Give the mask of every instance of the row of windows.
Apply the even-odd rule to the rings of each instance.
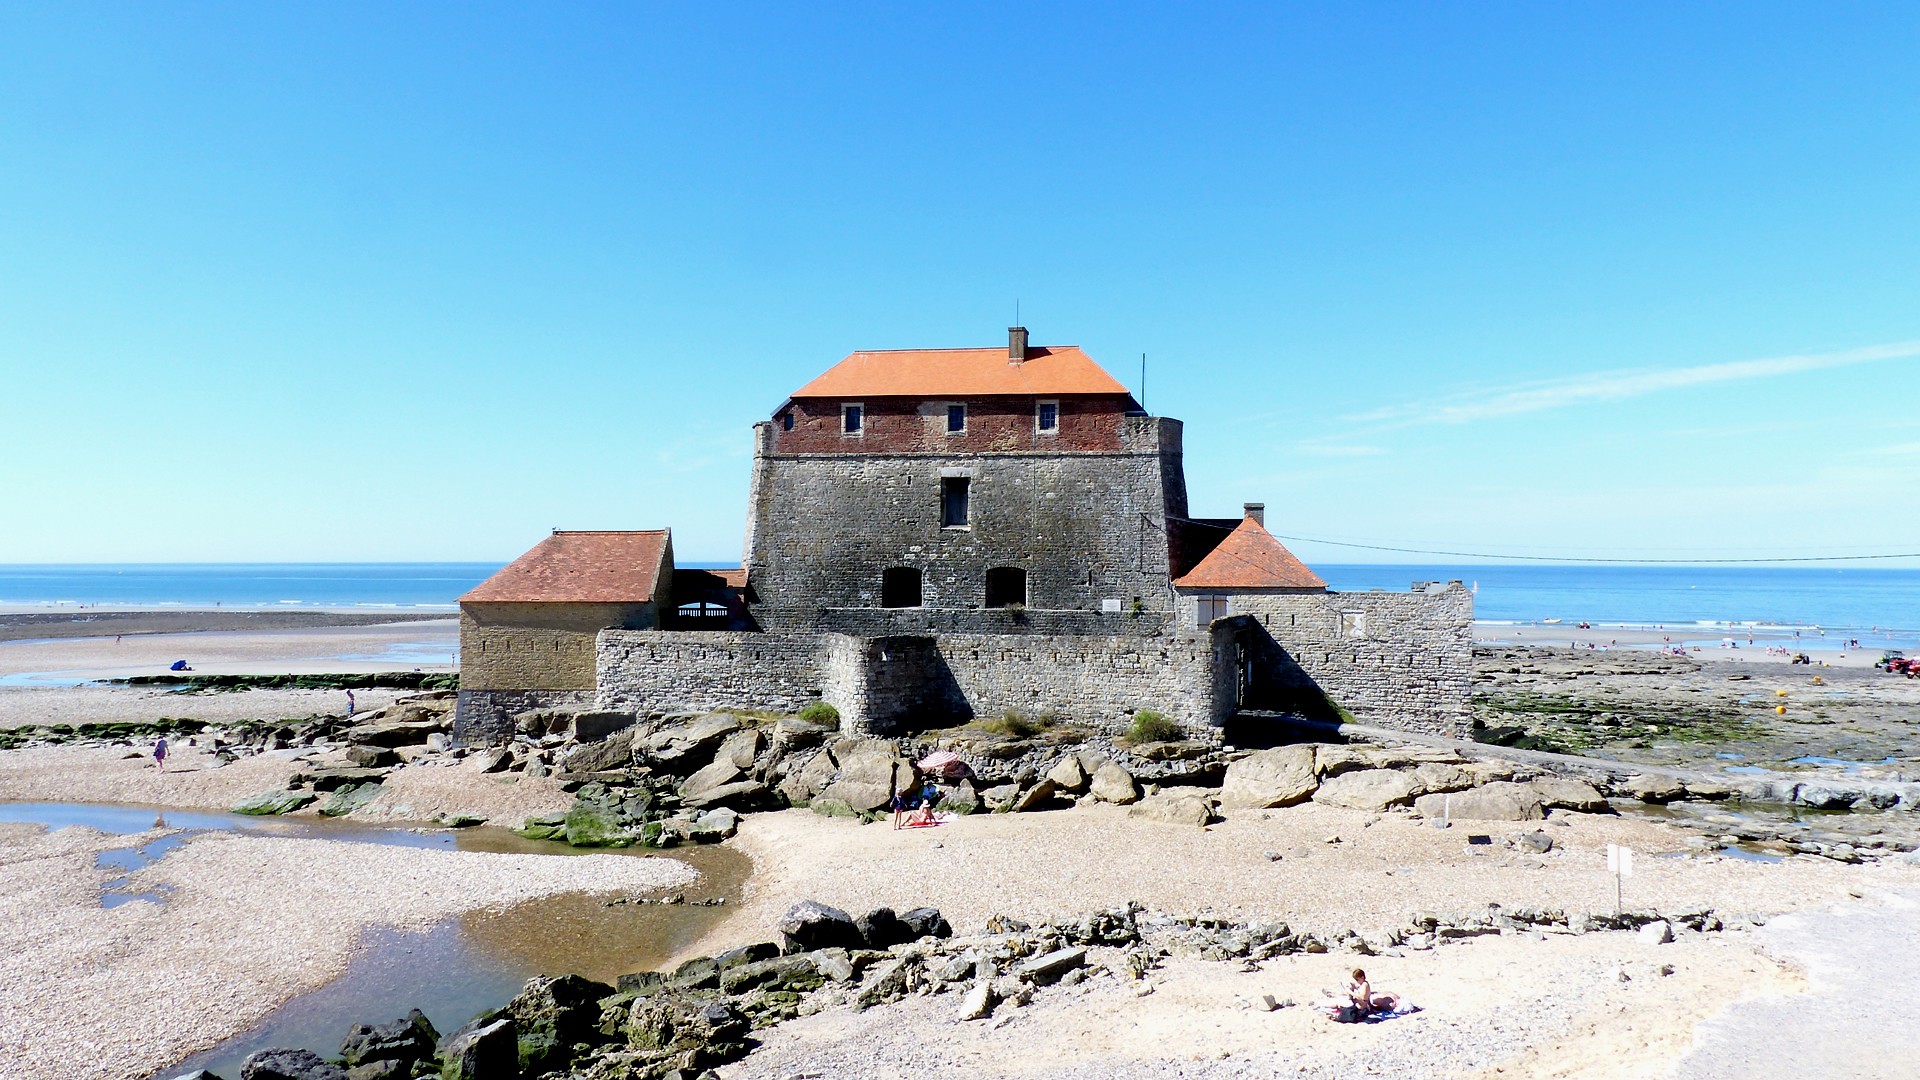
[[[841,407],[842,433],[846,435],[863,435],[866,429],[864,403],[843,403]],[[1057,433],[1059,429],[1059,407],[1057,402],[1037,402],[1034,413],[1036,432],[1043,434]],[[967,405],[959,403],[946,405],[946,430],[948,434],[964,434],[967,430]],[[794,428],[794,412],[790,409],[779,414],[782,428],[789,431]]]
[[[1015,567],[1001,567],[988,570],[985,576],[983,606],[987,608],[1003,608],[1026,605],[1027,600],[1027,574],[1024,569]],[[923,570],[913,567],[890,567],[882,571],[881,606],[885,608],[917,608],[922,606]]]

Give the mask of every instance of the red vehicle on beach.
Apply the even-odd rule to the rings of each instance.
[[[1900,651],[1888,650],[1874,666],[1890,673],[1901,674],[1911,677],[1920,677],[1920,660],[1906,658]]]

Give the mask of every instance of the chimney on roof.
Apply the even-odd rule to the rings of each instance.
[[[1010,363],[1022,363],[1027,359],[1028,339],[1028,330],[1024,327],[1009,327],[1009,355]]]
[[[1264,527],[1264,502],[1248,502],[1243,504],[1245,517],[1253,519],[1258,524]]]

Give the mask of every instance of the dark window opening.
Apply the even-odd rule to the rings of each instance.
[[[917,608],[922,606],[922,570],[911,567],[891,567],[882,571],[881,607],[886,608]]]
[[[942,527],[963,527],[969,525],[969,493],[970,479],[965,477],[943,477],[941,483],[942,513]]]
[[[1046,432],[1058,430],[1059,408],[1057,403],[1039,403],[1037,410],[1037,429]]]
[[[1013,567],[1001,567],[988,570],[985,579],[985,606],[989,608],[1002,608],[1027,605],[1027,574],[1024,569]]]
[[[863,432],[864,410],[862,405],[854,404],[842,405],[843,421],[843,432],[849,434],[857,434]]]
[[[781,414],[781,421],[783,430],[790,431],[794,428],[794,419],[792,411],[786,411]]]
[[[946,410],[947,416],[946,427],[947,433],[964,433],[966,429],[966,406],[962,404],[949,404]]]

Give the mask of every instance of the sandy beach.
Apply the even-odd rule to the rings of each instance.
[[[1534,933],[1394,956],[1294,956],[1263,962],[1252,970],[1199,961],[1172,962],[1145,998],[1114,982],[1090,983],[1041,998],[1004,1028],[954,1022],[954,998],[917,999],[886,1011],[825,1013],[776,1028],[765,1049],[722,1075],[891,1077],[965,1063],[997,1076],[1100,1077],[1416,1076],[1661,1077],[1692,1043],[1694,1027],[1736,1001],[1801,991],[1804,979],[1757,947],[1752,935],[1736,931],[1652,947],[1629,934],[1576,936]],[[737,842],[755,857],[757,886],[746,911],[722,933],[744,942],[794,900],[812,897],[856,912],[879,904],[939,906],[966,933],[997,913],[1033,920],[1137,900],[1158,909],[1276,919],[1316,932],[1402,923],[1412,911],[1507,906],[1611,911],[1613,886],[1604,864],[1607,843],[1627,844],[1641,854],[1640,871],[1627,887],[1627,905],[1674,912],[1707,908],[1754,917],[1920,891],[1920,866],[1852,867],[1813,858],[1767,863],[1692,854],[1680,833],[1649,821],[1601,815],[1553,814],[1554,850],[1543,857],[1466,843],[1469,831],[1505,836],[1532,826],[1431,829],[1403,815],[1381,816],[1313,804],[1237,815],[1204,831],[1131,819],[1121,807],[1086,807],[1050,814],[964,818],[935,830],[896,832],[886,825],[821,821],[802,811],[752,817]],[[1300,1007],[1268,1013],[1249,1004],[1263,995],[1310,1002],[1362,963],[1380,985],[1408,995],[1427,1010],[1404,1021],[1356,1028],[1331,1023]]]

